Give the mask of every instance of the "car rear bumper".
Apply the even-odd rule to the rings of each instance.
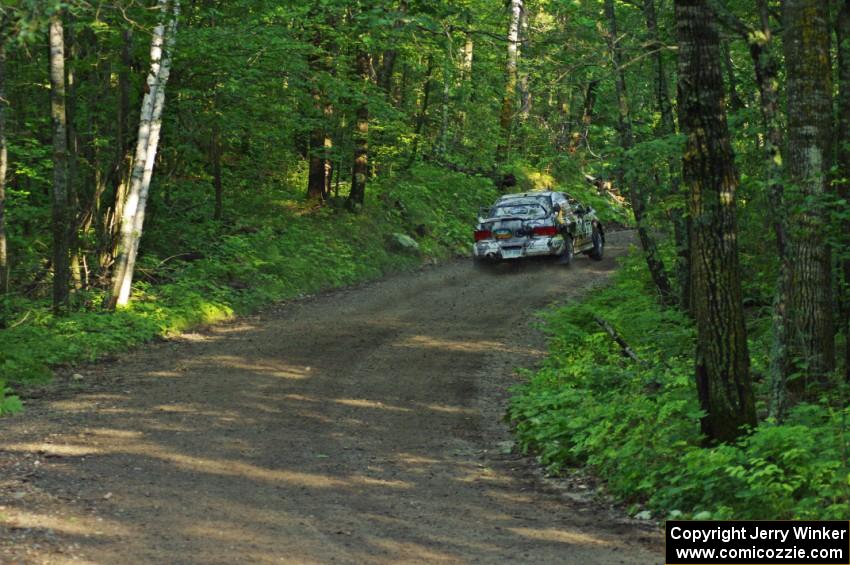
[[[525,240],[509,240],[502,242],[494,240],[485,240],[475,243],[473,251],[475,257],[479,259],[502,260],[520,259],[526,257],[554,255],[560,255],[564,249],[564,240],[562,236],[558,235],[553,237],[530,238]]]

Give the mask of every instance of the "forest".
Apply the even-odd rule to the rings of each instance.
[[[559,189],[593,205],[608,226],[634,230],[638,243],[609,287],[543,315],[552,347],[547,361],[516,388],[507,413],[522,451],[535,454],[552,474],[584,465],[637,515],[703,518],[846,518],[850,509],[850,206],[850,0],[323,0],[312,2],[260,0],[11,0],[0,9],[0,413],[20,411],[29,388],[49,380],[53,369],[96,361],[144,342],[251,311],[271,303],[470,253],[475,214],[502,192]],[[628,357],[603,327],[611,327],[634,354]]]

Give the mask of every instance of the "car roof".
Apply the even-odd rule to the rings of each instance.
[[[501,196],[498,200],[505,200],[517,198],[529,198],[545,196],[549,196],[555,193],[555,191],[532,191],[534,192],[529,192],[506,194]]]

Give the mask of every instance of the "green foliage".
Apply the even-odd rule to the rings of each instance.
[[[226,227],[205,222],[183,232],[168,247],[198,251],[202,259],[191,261],[155,254],[166,242],[153,239],[150,250],[140,258],[139,276],[131,306],[111,314],[99,311],[102,294],[95,291],[79,297],[92,307],[61,318],[51,315],[48,302],[20,304],[32,313],[24,323],[4,331],[0,352],[0,378],[17,387],[50,379],[51,367],[94,361],[105,355],[127,349],[158,336],[172,334],[200,324],[216,322],[272,302],[374,278],[388,272],[415,267],[421,259],[395,253],[385,244],[389,233],[404,232],[418,240],[426,257],[440,257],[466,251],[479,204],[493,200],[497,194],[489,181],[423,166],[402,177],[385,179],[384,184],[375,187],[363,213],[356,215],[334,208],[309,209],[298,199],[279,192],[275,203]],[[3,411],[16,408],[13,396],[0,405]],[[415,211],[415,220],[404,217],[399,208]],[[159,233],[177,237],[164,227]]]
[[[8,390],[6,388],[4,383],[0,380],[0,416],[20,411],[22,408],[21,400],[16,396],[8,394]]]
[[[567,465],[586,465],[606,481],[608,489],[622,501],[644,503],[662,518],[675,510],[690,516],[703,512],[714,518],[759,519],[840,519],[850,513],[850,468],[848,464],[848,402],[835,409],[829,404],[799,404],[783,424],[767,421],[735,444],[704,448],[699,430],[700,411],[692,378],[693,329],[688,319],[676,311],[660,308],[647,290],[650,283],[638,258],[628,257],[612,286],[596,292],[584,302],[569,305],[543,316],[549,334],[551,355],[543,367],[515,392],[508,411],[522,449],[535,452],[551,472],[556,473]],[[646,364],[642,366],[623,356],[621,350],[593,320],[596,315],[613,325]],[[764,360],[768,348],[757,331],[753,357]]]

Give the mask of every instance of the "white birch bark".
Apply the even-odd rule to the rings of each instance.
[[[165,97],[165,89],[170,73],[171,61],[176,39],[177,24],[180,8],[179,0],[172,0],[171,13],[167,26],[162,22],[154,29],[151,47],[151,66],[147,81],[147,91],[143,99],[136,152],[126,201],[123,208],[121,223],[121,239],[113,275],[112,293],[108,299],[107,307],[122,306],[129,302],[135,264],[143,228],[146,206],[160,134]],[[169,0],[159,0],[159,6],[164,20],[169,10]]]
[[[507,39],[506,82],[500,117],[501,138],[497,149],[496,162],[505,163],[510,143],[511,132],[515,111],[515,102],[517,86],[517,79],[519,44],[519,33],[520,19],[523,8],[523,0],[511,0],[510,7],[510,21]]]

